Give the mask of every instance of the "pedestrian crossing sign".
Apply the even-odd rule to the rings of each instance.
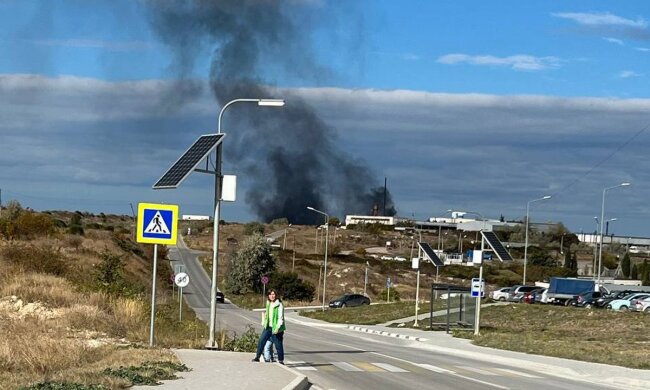
[[[138,207],[137,238],[137,242],[142,243],[175,245],[177,240],[178,205],[139,203]]]

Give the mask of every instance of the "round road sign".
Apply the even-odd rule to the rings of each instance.
[[[186,273],[182,272],[177,274],[176,273],[174,280],[175,284],[179,287],[186,287],[189,283],[189,277]]]
[[[262,284],[267,285],[269,281],[269,277],[266,275],[265,275],[261,277],[261,280]]]

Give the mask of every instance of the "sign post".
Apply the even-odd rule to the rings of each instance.
[[[179,298],[179,322],[183,321],[182,320],[182,291],[183,287],[186,287],[189,283],[189,277],[186,273],[182,272],[175,275],[175,280],[174,278],[175,283],[179,288],[180,293]]]
[[[267,285],[269,281],[269,277],[267,275],[263,275],[261,278],[261,281],[263,285],[263,291],[262,302],[262,306],[265,307],[265,303],[266,292],[265,294],[266,289],[266,285]]]
[[[390,277],[388,277],[386,282],[387,292],[387,303],[390,303],[390,288],[392,284],[391,283]]]
[[[137,242],[144,243],[154,244],[154,251],[152,281],[151,311],[150,326],[150,335],[149,342],[150,346],[154,346],[154,330],[155,310],[156,288],[157,254],[158,244],[167,244],[176,245],[177,235],[178,205],[169,205],[145,203],[138,203],[138,217]]]
[[[473,297],[476,297],[476,307],[475,318],[474,335],[479,335],[480,327],[480,313],[481,299],[484,295],[485,285],[484,287],[485,282],[482,277],[483,271],[483,241],[482,244],[482,249],[473,251],[473,263],[475,264],[480,263],[479,277],[478,279],[474,278],[472,280],[472,287],[471,289]]]

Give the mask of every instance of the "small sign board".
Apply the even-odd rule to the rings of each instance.
[[[263,275],[261,278],[261,283],[265,285],[269,283],[269,277],[267,275]]]
[[[412,269],[419,269],[419,263],[420,259],[418,258],[412,258]]]
[[[182,272],[175,275],[174,281],[177,286],[182,288],[187,286],[189,283],[189,275],[183,272]]]
[[[386,281],[386,286],[387,288],[391,288],[392,287],[392,283],[390,277],[388,277]]]
[[[474,297],[479,297],[479,292],[480,290],[480,295],[482,299],[485,295],[485,279],[473,278],[471,284],[471,296]]]
[[[480,264],[482,263],[483,255],[483,251],[481,250],[474,250],[472,253],[472,262],[475,264]]]
[[[142,243],[175,245],[177,240],[178,205],[155,204],[147,203],[138,203],[138,217],[137,242]]]

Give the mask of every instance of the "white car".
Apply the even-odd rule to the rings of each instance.
[[[393,260],[393,257],[385,255],[383,257],[382,255],[380,259],[383,260]]]
[[[490,294],[490,298],[494,300],[501,301],[505,301],[508,297],[508,293],[510,292],[511,288],[512,287],[505,287],[491,292]]]
[[[408,260],[404,257],[400,256],[397,256],[393,259],[396,261],[403,262]]]
[[[634,311],[648,313],[650,314],[650,298],[646,298],[641,300],[637,300],[635,303]]]

